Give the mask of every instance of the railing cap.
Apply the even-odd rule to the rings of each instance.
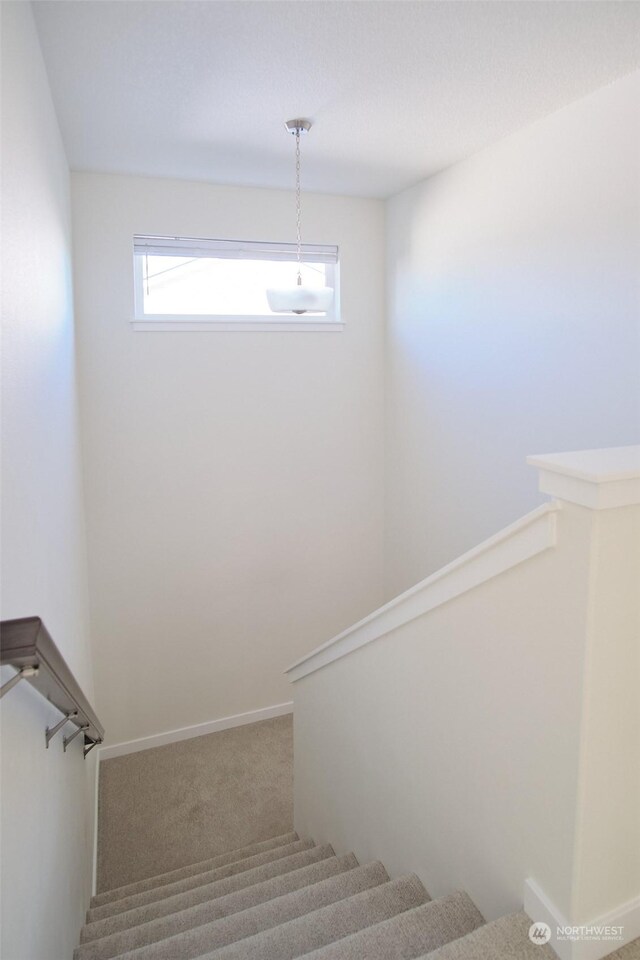
[[[640,445],[567,452],[528,456],[527,463],[539,469],[539,488],[543,493],[593,509],[606,509],[640,504]]]

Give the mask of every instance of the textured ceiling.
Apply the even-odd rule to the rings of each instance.
[[[291,187],[293,143],[282,122],[294,116],[310,116],[316,125],[303,144],[304,187],[320,191],[386,197],[640,66],[640,4],[635,2],[544,2],[442,2],[398,0],[290,0],[207,0],[150,2],[123,0],[46,0],[33,5],[71,168],[208,180],[221,183]]]

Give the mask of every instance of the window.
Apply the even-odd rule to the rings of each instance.
[[[326,313],[284,314],[271,312],[266,297],[267,288],[295,286],[297,268],[295,244],[245,241],[134,236],[134,255],[135,312],[133,322],[134,328],[142,330],[271,329],[341,329],[338,281],[338,247],[328,245],[303,245],[302,284],[317,287],[331,286],[334,290],[333,304]]]

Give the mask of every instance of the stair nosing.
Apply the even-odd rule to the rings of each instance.
[[[329,911],[335,911],[338,906],[361,899],[364,904],[366,899],[382,891],[390,892],[400,890],[402,886],[420,888],[425,896],[429,896],[420,880],[416,874],[410,873],[388,881],[378,886],[346,898],[333,904],[321,907],[316,911],[311,911],[307,914],[284,923],[216,950],[199,955],[195,960],[225,960],[225,952],[250,944],[254,946],[258,943],[260,939],[279,930],[283,933],[289,926],[291,930],[294,924],[298,924],[308,917],[315,917],[317,921],[319,915],[326,911],[326,916],[329,916]],[[386,919],[390,919],[415,908],[407,906]],[[303,954],[297,954],[300,957],[318,948],[313,948],[309,950],[305,950]],[[122,954],[123,960],[126,960],[127,954]],[[323,947],[334,941],[328,941]],[[228,956],[233,956],[229,951]]]
[[[379,861],[372,861],[361,865],[356,862],[355,866],[303,886],[297,889],[248,907],[241,911],[211,920],[164,937],[160,939],[111,956],[103,960],[114,960],[121,956],[126,957],[130,954],[141,955],[136,952],[146,949],[150,952],[162,946],[180,942],[184,935],[206,935],[215,932],[207,928],[215,928],[216,924],[227,921],[234,923],[242,920],[242,916],[261,909],[283,905],[285,900],[313,892],[315,887],[318,894],[323,892],[320,888],[326,889],[343,881],[352,874],[359,878],[368,877],[369,883],[360,889],[344,892],[338,891],[334,899],[283,920],[278,920],[251,933],[218,945],[215,949],[219,949],[252,936],[257,936],[292,920],[298,920],[325,907],[333,905],[391,882],[384,865]],[[82,954],[74,954],[74,960],[82,960]],[[99,944],[99,940],[89,942],[92,946]],[[346,860],[353,855],[347,855],[341,859]]]
[[[166,892],[176,884],[165,884],[116,900],[89,909],[87,913],[87,923],[99,919],[103,919],[121,912],[127,912],[131,909],[171,897],[177,893],[184,892],[205,885],[218,879],[225,879],[224,876],[214,877],[210,875],[255,859],[250,857],[223,865],[210,871],[185,877],[174,882],[178,884],[196,881],[200,878],[209,877],[201,882],[193,882],[182,890]],[[290,855],[310,849],[316,845],[310,840],[299,840],[264,852],[270,854],[295,846],[300,848],[292,851]],[[118,909],[118,905],[137,897],[143,898],[154,893],[158,895],[129,906]],[[258,864],[254,864],[255,867],[280,859],[285,859],[287,855],[270,857]],[[233,870],[228,876],[252,870],[253,866],[249,866],[242,870]],[[95,912],[104,910],[108,911],[96,917]]]
[[[124,893],[120,896],[113,896],[134,887],[149,883],[154,880],[159,880],[158,887],[162,886],[173,881],[162,879],[202,865],[219,863],[209,868],[211,869],[240,861],[248,857],[239,856],[235,859],[225,860],[224,858],[235,854],[239,854],[256,847],[281,839],[283,843],[273,843],[272,847],[265,847],[265,852],[291,843],[301,839],[295,830],[291,832],[273,837],[224,852],[213,857],[183,865],[162,873],[143,878],[102,891],[91,897],[90,909],[127,897],[132,894]],[[183,873],[184,877],[195,875],[199,872],[207,872],[206,868],[193,874]],[[258,849],[257,853],[264,852]],[[152,886],[145,889],[153,889]]]
[[[283,866],[287,866],[287,862],[296,857],[301,858],[305,855],[309,855],[315,853],[316,857],[311,863],[319,862],[325,859],[329,859],[335,856],[333,849],[329,844],[324,844],[312,847],[286,858],[270,862]],[[155,901],[151,904],[145,904],[140,907],[114,914],[110,916],[89,921],[83,926],[83,932],[89,932],[95,923],[102,923],[111,920],[117,923],[119,918],[121,923],[122,919],[127,919],[127,915],[146,907],[154,908],[153,907],[163,903],[166,905],[168,900],[173,898],[164,898],[161,900]],[[233,890],[228,891],[226,894],[220,894],[217,896],[224,896],[229,895],[279,876],[283,876],[290,872],[295,872],[296,869],[301,869],[312,864],[306,863],[299,867],[294,865],[292,870],[286,869],[262,880],[258,880],[245,886],[240,886]],[[203,890],[215,883],[221,883],[232,878],[226,877],[216,881],[212,881],[212,884],[206,884],[201,887],[192,888],[192,890]],[[157,916],[149,919],[158,919],[179,912],[182,908],[178,908],[177,910],[166,913],[161,913]],[[131,923],[129,927],[134,927],[149,921],[143,920],[142,921]],[[191,892],[191,890],[184,891],[185,896]],[[128,926],[120,927],[121,930],[128,929]],[[236,874],[235,877],[241,877],[243,874]],[[201,903],[208,902],[205,898]],[[270,864],[263,864],[263,868]],[[180,896],[183,894],[178,894],[175,896]],[[256,870],[261,868],[257,866]],[[83,942],[91,942],[86,940]]]

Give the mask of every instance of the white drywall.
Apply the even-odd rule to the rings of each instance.
[[[459,888],[467,890],[488,920],[521,908],[524,878],[531,876],[569,913],[579,766],[581,694],[586,616],[585,597],[589,571],[588,532],[581,523],[583,508],[573,507],[558,514],[558,549],[545,551],[294,684],[295,746],[295,827],[323,842],[329,838],[339,852],[351,847],[361,861],[379,857],[393,874],[415,870],[433,898]]]
[[[89,641],[81,476],[77,424],[73,311],[71,287],[69,175],[29,3],[2,3],[2,241],[2,287],[3,354],[2,373],[2,619],[40,615],[89,699],[93,694]],[[26,684],[17,686],[2,701],[2,956],[12,960],[49,960],[71,956],[89,899],[93,820],[90,811],[93,760],[83,761],[80,737],[64,756],[59,736],[45,751],[44,730],[61,716]],[[14,673],[4,668],[3,680]]]
[[[290,698],[283,670],[289,662],[378,605],[382,597],[382,395],[384,266],[383,205],[377,201],[310,195],[304,196],[303,227],[307,241],[340,244],[344,332],[134,332],[129,325],[133,310],[132,241],[134,233],[284,241],[295,236],[294,200],[291,192],[213,186],[201,183],[91,174],[72,175],[76,304],[78,320],[93,633],[95,644],[98,707],[111,744],[278,704]]]
[[[637,695],[639,602],[637,597],[639,505],[597,512],[565,502],[557,515],[557,545],[294,682],[295,829],[334,844],[338,853],[352,848],[361,861],[380,857],[393,874],[415,870],[433,897],[466,888],[488,920],[522,908],[524,881],[531,877],[569,923],[588,923],[611,910],[621,909],[640,894],[639,824],[640,785],[634,762],[640,748]]]
[[[540,503],[534,473],[525,466],[525,454],[637,443],[640,432],[640,192],[638,188],[640,75],[635,73],[604,88],[393,198],[388,204],[388,304],[386,596],[393,596]]]

